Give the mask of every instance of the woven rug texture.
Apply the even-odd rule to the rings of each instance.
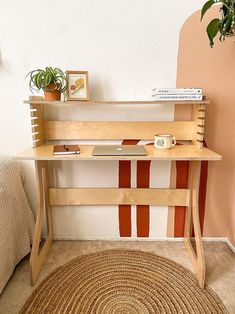
[[[229,314],[218,297],[209,287],[202,289],[199,286],[196,278],[192,272],[178,264],[166,258],[155,255],[155,254],[132,250],[122,250],[110,250],[82,256],[74,259],[65,265],[58,268],[47,277],[36,289],[22,308],[21,314],[29,313],[38,314],[71,314],[75,313],[84,314],[184,314]]]

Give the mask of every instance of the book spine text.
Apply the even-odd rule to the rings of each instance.
[[[157,88],[152,90],[152,94],[153,96],[158,94],[163,95],[169,95],[167,94],[174,95],[179,95],[177,94],[184,95],[184,94],[191,95],[202,95],[202,88]]]
[[[202,100],[203,95],[186,95],[180,94],[182,95],[157,95],[153,96],[153,99],[156,100]]]

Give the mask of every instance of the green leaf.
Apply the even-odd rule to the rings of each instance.
[[[234,14],[234,0],[220,0],[222,1],[218,1],[222,4],[221,7],[221,12],[223,16],[224,17],[231,13]]]
[[[207,27],[206,31],[210,41],[210,46],[213,47],[214,43],[214,39],[219,31],[220,29],[221,23],[219,19],[218,18],[211,20]]]
[[[201,19],[202,21],[203,17],[207,11],[207,10],[211,8],[212,5],[216,3],[216,1],[212,0],[210,0],[206,2],[202,8],[201,13]]]
[[[44,82],[43,86],[44,84],[44,88],[54,81],[53,79],[53,75],[52,77],[51,72],[46,72]]]
[[[34,90],[38,90],[38,89],[35,83],[35,79],[37,75],[38,74],[34,74],[31,78],[29,82],[29,86],[31,91]]]
[[[41,82],[40,84],[41,79],[40,81],[41,72],[37,74],[36,75],[34,81],[37,88],[40,89],[41,87]]]
[[[233,14],[230,14],[228,15],[224,18],[223,30],[225,36],[227,34],[231,31],[231,28],[233,20]]]
[[[26,77],[30,76],[30,80],[32,80],[32,77],[37,73],[43,70],[39,69],[36,69],[38,70],[34,70],[29,72],[28,73],[25,78],[28,78]]]
[[[51,77],[51,81],[53,82],[55,76],[54,71],[52,67],[46,67],[46,73],[50,73]]]
[[[65,77],[65,75],[62,70],[58,69],[60,68],[55,68],[54,70],[56,74],[56,76],[61,76]]]
[[[57,88],[59,91],[60,89],[63,94],[66,91],[67,87],[67,80],[65,76],[59,75],[61,76],[57,76],[55,80],[55,82],[59,84]]]
[[[45,77],[45,72],[43,71],[41,72],[39,72],[36,77],[35,80],[35,85],[36,85],[38,89],[40,89],[44,87],[44,83],[43,85]]]

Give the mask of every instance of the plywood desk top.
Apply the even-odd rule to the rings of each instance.
[[[210,150],[206,148],[199,148],[194,145],[184,145],[176,146],[168,150],[157,149],[152,145],[146,145],[147,156],[92,156],[92,151],[95,145],[79,145],[81,153],[77,155],[53,155],[53,145],[42,145],[34,148],[30,148],[18,153],[13,157],[20,160],[221,160],[223,157]]]

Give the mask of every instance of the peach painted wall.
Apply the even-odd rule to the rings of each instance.
[[[208,147],[223,156],[223,160],[219,162],[209,162],[209,171],[205,218],[203,236],[228,237],[231,243],[235,244],[235,74],[235,37],[229,38],[222,43],[216,40],[214,48],[210,48],[207,36],[205,30],[210,19],[218,16],[219,12],[218,7],[214,7],[211,12],[207,12],[205,20],[200,24],[200,10],[193,14],[185,23],[182,28],[180,35],[177,76],[177,87],[202,87],[207,98],[213,101],[206,109],[206,122],[205,137]],[[176,108],[176,117],[179,118],[182,114],[182,108]]]

